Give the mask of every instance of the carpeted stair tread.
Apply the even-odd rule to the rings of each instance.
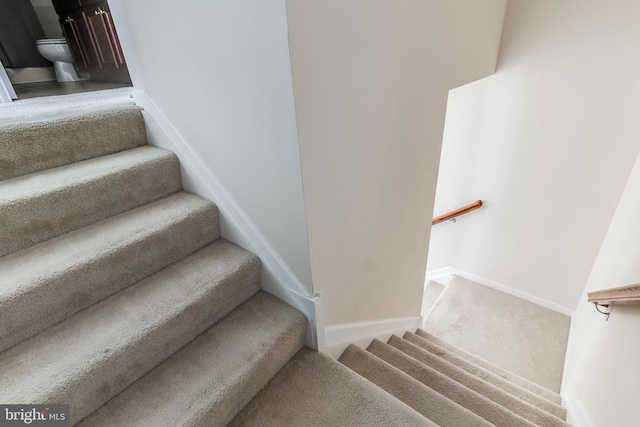
[[[181,190],[182,186],[179,162],[174,153],[154,147],[145,146],[36,173],[0,182],[0,222],[3,226],[0,230],[0,256],[7,254],[153,201]]]
[[[439,393],[374,355],[352,344],[344,352],[338,360],[343,364],[408,405],[441,427],[455,427],[492,426],[493,424],[448,398]]]
[[[374,341],[369,348],[371,352],[429,386],[481,415],[471,407],[466,406],[463,402],[473,400],[465,398],[465,394],[461,392],[462,402],[447,394],[450,388],[454,388],[449,381],[440,380],[438,376],[433,374],[431,370],[438,372],[458,384],[483,396],[503,408],[537,425],[548,427],[565,427],[569,426],[563,420],[514,396],[438,357],[422,350],[409,342],[393,335],[386,345]],[[390,358],[394,355],[393,350],[401,364],[394,363]],[[397,353],[403,354],[405,358],[409,358],[411,362],[402,359]],[[491,406],[481,403],[482,408]],[[390,345],[394,350],[388,349]],[[403,366],[409,366],[405,370]],[[430,384],[436,384],[438,388]]]
[[[71,94],[23,99],[18,102],[0,104],[0,115],[2,119],[1,125],[6,126],[18,124],[37,123],[46,121],[66,119],[76,116],[85,116],[99,112],[104,114],[111,110],[135,106],[135,102],[132,87],[124,87],[120,88]]]
[[[61,118],[57,117],[37,122],[22,123],[0,126],[0,180],[3,180],[44,170],[125,150],[147,144],[145,128],[140,107],[132,104],[122,104],[120,105],[110,105],[106,108],[76,114]]]
[[[395,348],[379,340],[375,339],[367,349],[367,351],[415,379],[431,389],[464,407],[498,427],[534,427],[535,424],[521,417],[473,390],[472,390],[430,367],[421,363]]]
[[[239,306],[213,326],[82,421],[79,426],[94,427],[129,426],[134,427],[225,426],[302,347],[306,328],[306,319],[299,311],[268,294],[261,291]]]
[[[220,237],[217,207],[209,201],[184,192],[180,192],[157,201],[0,258],[0,351],[18,343],[54,324],[183,258]]]
[[[259,290],[260,262],[254,255],[226,241],[220,239],[182,260],[121,291],[0,354],[0,401],[4,403],[70,403],[71,424],[78,422],[186,344]]]
[[[434,335],[427,332],[419,328],[415,334],[407,333],[404,338],[421,347],[433,352],[441,356],[446,355],[448,360],[460,366],[466,362],[478,366],[491,373],[547,400],[557,405],[561,403],[561,397],[560,395],[537,384],[529,380],[491,363]]]
[[[436,369],[469,387],[473,385],[480,388],[496,388],[506,394],[508,400],[516,399],[516,406],[520,400],[562,420],[566,420],[566,411],[563,407],[513,383],[440,347],[430,342],[426,342],[417,336],[407,332],[402,339],[391,338],[388,343],[406,353],[410,356]],[[502,393],[494,392],[493,397],[499,397]]]
[[[410,427],[438,427],[435,423],[428,420],[408,406],[344,366],[324,354],[302,349],[230,423],[228,427],[281,427],[285,426],[308,427],[342,426],[361,427],[405,426]]]

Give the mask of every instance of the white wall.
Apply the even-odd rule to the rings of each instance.
[[[308,295],[312,295],[312,285],[302,187],[284,0],[225,0],[210,2],[187,0],[181,2],[150,0],[109,0],[134,85],[148,93],[209,168],[220,180],[307,288]],[[228,230],[223,229],[223,236],[228,236]]]
[[[640,3],[620,0],[605,3],[592,0],[509,0],[497,73],[489,78],[452,91],[449,100],[437,193],[435,215],[441,214],[481,198],[486,203],[482,209],[459,219],[457,223],[445,223],[435,226],[432,232],[428,269],[455,267],[572,309],[578,301],[640,147],[640,57],[637,53],[640,40]]]
[[[640,329],[640,305],[614,305],[609,321],[605,321],[605,316],[596,312],[593,304],[587,302],[587,292],[640,283],[640,224],[638,220],[640,214],[640,158],[636,163],[581,297],[573,319],[567,359],[566,385],[578,400],[595,426],[634,427],[638,425],[638,399],[640,395],[640,340],[638,336]]]
[[[479,2],[470,0],[442,1],[411,0],[396,2],[384,0],[287,0],[287,6],[292,62],[314,287],[323,296],[326,322],[329,326],[365,321],[419,316],[434,195],[448,89],[490,74],[494,71],[506,2],[501,0]]]

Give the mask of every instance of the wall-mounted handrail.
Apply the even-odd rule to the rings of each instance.
[[[474,201],[474,203],[450,212],[441,216],[437,217],[432,220],[432,225],[434,225],[445,221],[454,219],[458,216],[468,213],[480,208],[483,204],[481,200]]]
[[[596,291],[588,293],[588,302],[596,303],[599,305],[609,305],[613,303],[640,303],[640,284],[636,284],[634,285],[626,286]]]
[[[619,304],[640,303],[640,284],[633,285],[607,289],[591,292],[588,293],[588,302],[594,303],[596,310],[601,313],[606,315],[606,320],[608,320],[611,313],[611,304]],[[600,307],[608,308],[608,311],[602,311]]]

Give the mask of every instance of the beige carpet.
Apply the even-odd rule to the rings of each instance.
[[[90,416],[82,425],[133,426],[225,426],[303,345],[306,319],[300,312],[260,290],[261,262],[253,254],[221,238],[218,209],[212,202],[183,191],[179,162],[173,153],[146,145],[146,131],[140,108],[134,105],[126,90],[19,103],[0,110],[0,257],[0,402],[8,404],[69,404],[71,426]]]
[[[541,385],[555,392],[559,392],[562,378],[563,367],[570,322],[569,317],[537,305],[459,277],[454,277],[434,306],[425,320],[425,330],[492,363]]]
[[[113,107],[118,108],[134,104],[132,87],[125,87],[116,89],[104,90],[67,95],[32,98],[9,103],[0,104],[0,115],[3,125],[33,123],[47,121],[54,119],[85,116],[91,111],[108,109]]]
[[[130,427],[225,426],[282,367],[301,347],[306,327],[306,320],[301,313],[265,292],[259,292],[164,362],[80,423],[83,427],[103,427],[126,426]]]
[[[297,354],[245,408],[229,425],[229,427],[327,427],[331,426],[360,427],[414,427],[437,427],[437,425],[425,418],[405,404],[349,369],[323,354],[304,349]]]
[[[567,412],[555,402],[560,396],[547,390],[542,393],[551,396],[550,400],[516,384],[528,381],[513,374],[508,375],[515,383],[493,372],[504,373],[498,368],[485,369],[466,358],[478,359],[449,344],[452,352],[439,351],[442,357],[404,338],[392,336],[386,344],[375,339],[366,350],[351,344],[338,360],[350,370],[321,354],[302,350],[234,419],[230,426],[390,426],[437,425],[441,427],[569,427],[565,420]],[[409,333],[418,340],[428,341]]]

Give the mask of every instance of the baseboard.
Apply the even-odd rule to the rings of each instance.
[[[389,337],[395,333],[402,332],[420,327],[422,320],[422,316],[414,316],[414,317],[386,319],[382,320],[356,322],[325,327],[324,345],[319,349],[336,359],[348,345],[352,343],[365,347],[374,339],[376,338],[386,341]]]
[[[49,66],[47,67],[37,67],[15,68],[7,68],[6,71],[10,80],[11,80],[12,84],[18,84],[51,81],[56,81],[56,77],[53,66]]]
[[[185,190],[213,201],[218,207],[220,212],[221,232],[224,238],[256,254],[262,260],[262,288],[295,307],[303,313],[309,321],[305,344],[309,347],[317,349],[324,344],[324,328],[321,296],[311,294],[307,288],[294,273],[214,173],[207,167],[191,145],[178,130],[145,90],[135,89],[133,93],[136,104],[142,107],[150,144],[174,152],[180,160]]]
[[[568,308],[544,299],[510,287],[505,285],[462,270],[454,267],[448,267],[427,272],[426,278],[435,277],[439,283],[446,285],[452,276],[459,276],[473,281],[502,292],[541,306],[570,317],[573,316],[574,311]],[[444,271],[448,271],[450,277],[448,278],[443,275]]]
[[[435,270],[427,271],[425,278],[425,288],[429,281],[433,281],[441,284],[447,286],[453,275],[450,267],[445,267]]]
[[[597,427],[586,411],[570,385],[567,385],[563,397],[563,405],[567,410],[567,422],[574,427]]]

